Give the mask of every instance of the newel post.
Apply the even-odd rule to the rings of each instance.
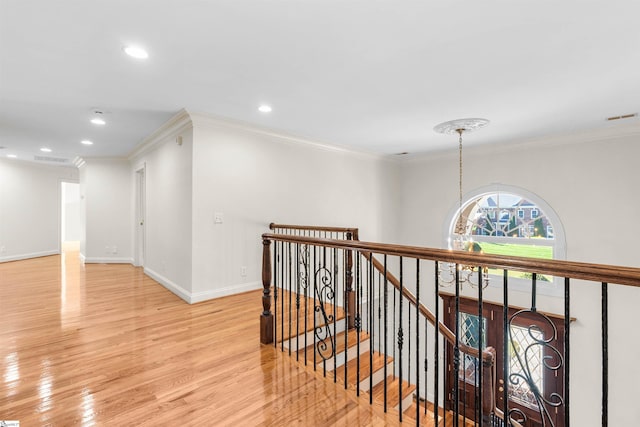
[[[345,250],[346,266],[345,285],[346,290],[347,312],[348,329],[354,328],[355,324],[356,304],[355,293],[353,289],[353,251],[349,250]],[[350,230],[346,235],[347,240],[352,240],[353,236]]]
[[[489,420],[491,415],[495,410],[497,401],[496,400],[496,350],[492,347],[487,347],[483,352],[481,356],[481,363],[482,369],[481,373],[482,377],[482,418],[485,420]]]
[[[270,310],[271,306],[271,298],[270,294],[271,282],[271,254],[270,245],[271,241],[267,239],[263,239],[262,279],[263,285],[263,294],[262,299],[263,311],[260,317],[260,342],[263,344],[268,344],[273,342],[273,315]]]

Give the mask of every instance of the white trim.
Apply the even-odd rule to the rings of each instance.
[[[143,268],[144,273],[160,284],[173,293],[188,303],[191,303],[191,293],[182,287],[163,276],[148,268]]]
[[[133,264],[133,258],[117,257],[84,257],[84,263],[110,264]]]
[[[260,126],[250,123],[212,115],[204,113],[197,113],[191,112],[190,115],[194,127],[223,128],[232,129],[275,138],[291,143],[302,144],[327,151],[348,153],[371,158],[387,160],[394,160],[387,154],[382,154],[361,149],[357,150],[352,148],[324,142],[290,134],[270,128]]]
[[[193,123],[190,115],[188,111],[183,109],[176,114],[134,148],[126,157],[128,161],[133,161],[152,150],[155,147],[163,142],[165,142],[168,137],[177,134],[193,127]]]
[[[81,264],[85,264],[86,262],[86,257],[83,253],[79,253],[79,259],[81,263]]]
[[[633,123],[613,126],[607,126],[603,128],[586,130],[569,133],[517,140],[512,140],[501,142],[470,145],[465,147],[465,156],[473,157],[473,154],[477,152],[486,153],[490,150],[498,150],[502,153],[509,152],[520,152],[524,149],[536,149],[548,146],[558,147],[559,146],[568,146],[578,144],[582,145],[590,143],[601,143],[607,141],[628,137],[640,137],[640,120],[634,120]],[[447,158],[458,154],[457,146],[452,144],[452,148],[446,148],[438,150],[428,151],[424,151],[406,156],[396,156],[399,161],[421,161],[426,158],[433,159]]]
[[[22,254],[9,256],[5,257],[0,257],[0,262],[6,262],[23,260],[41,257],[55,255],[59,255],[61,251],[55,250],[51,250],[49,251],[44,251],[33,253]]]
[[[218,289],[210,290],[191,294],[190,302],[193,303],[201,302],[203,301],[235,294],[262,289],[263,287],[261,281],[259,281],[230,286]]]

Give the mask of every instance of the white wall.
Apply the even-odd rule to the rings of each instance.
[[[495,183],[520,187],[534,193],[546,201],[558,214],[565,228],[567,247],[567,260],[606,263],[639,267],[638,248],[640,229],[634,222],[640,209],[637,187],[640,183],[640,170],[636,164],[640,155],[640,128],[612,129],[567,137],[549,138],[524,145],[478,147],[465,150],[464,187],[468,191]],[[433,247],[445,247],[443,236],[448,214],[457,202],[457,150],[407,160],[402,163],[400,179],[399,239],[402,243]],[[599,426],[600,396],[600,286],[577,281],[572,284],[572,314],[578,319],[572,326],[572,424],[583,426]],[[611,286],[610,297],[610,393],[609,400],[611,425],[634,425],[640,415],[640,410],[635,403],[635,386],[640,380],[640,372],[632,366],[640,350],[640,334],[629,323],[640,299],[640,289]],[[538,300],[539,309],[561,313],[562,299],[548,297]],[[527,306],[527,299],[514,292],[512,304]],[[495,290],[490,289],[487,298],[502,301]]]
[[[380,240],[383,219],[388,219],[380,210],[385,201],[384,192],[388,170],[394,166],[376,156],[360,154],[314,145],[265,131],[195,116],[194,120],[193,211],[193,297],[196,301],[261,287],[261,234],[268,231],[269,222],[296,224],[317,224],[333,226],[355,226],[360,228],[362,239]],[[214,215],[217,211],[225,216],[223,224],[214,224]],[[241,267],[247,267],[247,277],[241,277]]]
[[[134,157],[130,173],[132,185],[136,183],[135,172],[144,167],[146,178],[146,209],[145,228],[146,238],[144,264],[145,272],[184,299],[190,302],[192,287],[191,279],[192,255],[192,164],[193,133],[187,117],[183,116],[179,125],[167,134],[151,138],[152,147]],[[182,146],[175,141],[179,135],[182,139]]]
[[[86,262],[105,263],[132,263],[132,235],[131,231],[132,209],[132,188],[129,162],[125,159],[108,159],[86,158],[80,173],[81,220],[85,226],[85,235],[81,242],[81,250]]]
[[[16,260],[59,253],[60,234],[60,182],[64,180],[75,181],[79,178],[76,168],[50,166],[13,160],[0,159],[0,261]]]

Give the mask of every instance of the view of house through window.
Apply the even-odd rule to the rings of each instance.
[[[518,256],[549,259],[554,259],[555,234],[554,226],[541,207],[524,197],[516,194],[505,192],[493,192],[478,196],[467,202],[452,223],[450,233],[451,241],[459,237],[456,233],[455,224],[462,221],[467,250],[489,254]],[[511,277],[527,278],[527,273],[509,272]],[[539,280],[551,280],[551,277],[539,276]],[[502,274],[497,271],[490,271],[491,274]]]

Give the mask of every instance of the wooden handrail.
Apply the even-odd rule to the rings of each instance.
[[[278,229],[304,230],[319,231],[330,232],[334,232],[351,233],[353,240],[358,240],[358,228],[344,227],[318,226],[294,225],[282,224],[270,223],[269,227],[271,230]]]
[[[401,256],[444,262],[503,269],[594,281],[598,282],[640,287],[640,268],[578,262],[497,255],[482,254],[470,252],[369,242],[354,240],[342,240],[264,233],[263,239],[355,250],[359,251]]]

